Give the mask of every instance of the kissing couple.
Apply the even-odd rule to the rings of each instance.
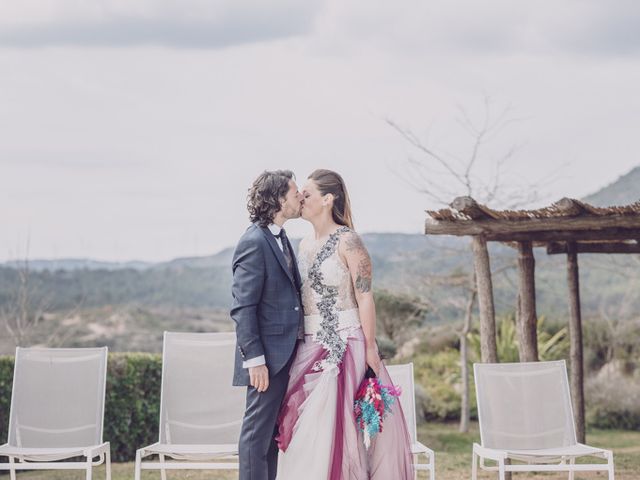
[[[292,172],[287,170],[265,171],[253,182],[248,195],[248,209],[252,223],[239,240],[233,256],[233,304],[230,312],[236,326],[237,344],[233,385],[247,387],[246,404],[239,444],[239,480],[409,480],[414,478],[410,441],[400,402],[394,402],[382,430],[366,449],[354,412],[356,392],[370,367],[383,385],[392,385],[391,379],[379,355],[375,340],[376,315],[372,287],[372,263],[362,239],[354,230],[349,197],[342,177],[337,172],[321,169],[312,172],[300,193]],[[301,241],[296,255],[283,227],[286,222],[300,217],[312,225],[313,231]]]

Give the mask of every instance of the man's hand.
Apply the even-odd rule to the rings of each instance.
[[[258,366],[249,368],[250,384],[259,392],[263,392],[267,390],[269,386],[269,374],[268,369],[265,364]]]

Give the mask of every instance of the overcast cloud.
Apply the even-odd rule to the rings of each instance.
[[[469,138],[455,123],[459,105],[475,119],[482,119],[484,95],[490,95],[496,112],[510,104],[520,121],[509,126],[485,148],[485,164],[516,143],[524,145],[508,166],[505,178],[514,184],[545,178],[564,164],[552,182],[542,182],[541,205],[565,196],[579,197],[597,190],[640,163],[637,130],[640,107],[639,3],[630,1],[511,2],[496,1],[312,2],[27,1],[9,0],[0,5],[0,260],[23,255],[30,238],[29,256],[159,260],[180,256],[209,254],[235,243],[247,223],[245,200],[248,185],[262,169],[292,168],[301,184],[313,169],[321,167],[338,169],[348,181],[358,231],[421,232],[429,200],[401,180],[408,158],[421,158],[383,120],[390,117],[439,148],[463,158],[470,152]],[[300,220],[288,227],[294,237],[308,234],[309,226]],[[488,167],[477,172],[479,176],[492,174]]]
[[[291,36],[309,33],[313,26],[313,20],[322,4],[317,1],[276,0],[267,2],[257,0],[241,1],[200,1],[156,0],[131,1],[113,0],[90,2],[67,0],[44,2],[37,0],[4,2],[0,7],[0,45],[26,47],[39,47],[57,45],[88,47],[102,46],[117,47],[127,47],[143,45],[156,45],[183,48],[217,48],[253,42],[268,41]]]

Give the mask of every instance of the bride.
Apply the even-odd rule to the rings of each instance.
[[[291,367],[289,383],[279,416],[277,440],[280,451],[277,478],[281,480],[408,480],[414,477],[409,437],[402,410],[398,401],[393,404],[391,413],[385,417],[383,431],[373,439],[369,448],[365,448],[362,434],[356,424],[354,410],[355,394],[369,365],[384,385],[391,385],[391,380],[379,357],[375,341],[375,308],[372,291],[372,267],[369,255],[360,237],[353,229],[349,198],[341,175],[329,170],[316,170],[310,176],[303,190],[302,218],[313,224],[315,234],[301,241],[297,257],[302,278],[302,298],[305,317],[305,341],[300,343]]]

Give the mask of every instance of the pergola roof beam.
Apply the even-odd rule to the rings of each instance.
[[[614,242],[593,243],[587,242],[575,242],[575,253],[610,254],[640,254],[640,244],[636,243]],[[556,254],[565,254],[569,253],[568,243],[554,242],[547,245],[547,254],[551,255]]]

